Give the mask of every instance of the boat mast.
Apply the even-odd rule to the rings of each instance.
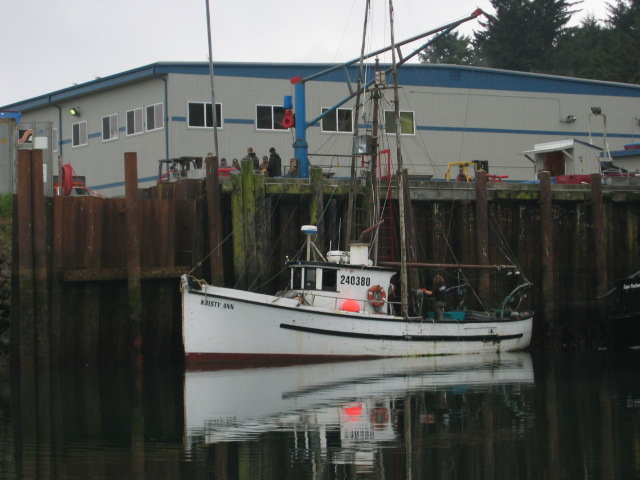
[[[205,0],[206,2],[207,29],[208,35],[208,39],[210,84],[211,92],[212,108],[214,143],[214,155],[219,159],[218,148],[217,125],[217,116],[215,99],[214,78],[214,74],[212,54],[211,24],[210,19],[210,15],[209,0]],[[217,171],[213,173],[217,175]]]
[[[400,271],[401,299],[402,317],[408,317],[408,281],[406,247],[405,210],[403,167],[401,145],[401,129],[398,88],[397,67],[396,52],[394,34],[394,20],[393,1],[389,0],[390,30],[391,39],[392,67],[394,98],[395,125],[396,131],[397,159],[398,170],[397,171],[399,211],[400,233],[400,256],[401,260]]]
[[[358,134],[358,124],[360,112],[360,102],[363,80],[363,71],[365,54],[366,36],[367,27],[370,8],[370,0],[367,0],[364,22],[359,69],[355,107],[354,135],[353,138],[357,140]],[[350,183],[351,187],[349,190],[347,216],[346,245],[348,245],[353,239],[354,220],[355,220],[354,210],[356,183],[356,155],[355,146],[353,144],[351,158]]]
[[[381,84],[380,77],[379,58],[375,59],[375,76],[374,87],[372,91],[373,106],[372,121],[372,149],[370,161],[371,169],[372,200],[371,219],[370,224],[375,226],[380,220],[380,203],[378,187],[378,166],[377,162],[378,148],[378,126],[379,104]],[[379,240],[378,229],[372,236],[371,248],[373,265],[377,265],[378,257],[378,238]]]
[[[317,117],[310,121],[306,121],[306,110],[305,87],[306,83],[333,72],[346,69],[361,59],[356,59],[343,63],[305,77],[298,76],[290,79],[290,83],[294,86],[295,106],[295,140],[293,144],[294,156],[299,162],[298,178],[309,178],[308,147],[306,132],[307,128],[318,123],[326,116],[332,114],[335,110],[355,96],[355,92],[325,111]],[[408,54],[400,54],[401,59],[395,67],[402,65],[421,52],[427,47],[463,23],[474,19],[483,13],[481,9],[476,9],[471,15],[445,25],[410,38],[396,44],[393,48],[399,51],[400,47],[414,42],[428,36],[436,34],[435,36]],[[385,47],[363,56],[364,60],[377,56],[391,49],[391,47]],[[361,89],[367,89],[375,80],[369,80]],[[392,70],[384,70],[385,75]]]

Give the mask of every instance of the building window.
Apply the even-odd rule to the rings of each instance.
[[[106,141],[118,139],[119,132],[118,131],[118,114],[111,114],[113,115],[106,116],[102,118],[102,140]]]
[[[58,128],[53,126],[52,131],[52,140],[51,138],[52,146],[52,153],[57,153],[59,150],[59,144],[60,140],[58,136]]]
[[[128,136],[143,133],[143,123],[142,108],[138,108],[138,109],[127,111],[126,116],[126,131]]]
[[[84,146],[88,144],[87,127],[87,121],[72,124],[72,147]]]
[[[213,116],[212,103],[200,102],[188,102],[188,126],[194,128],[213,128]],[[216,128],[222,128],[222,121],[221,104],[216,103]]]
[[[256,108],[256,128],[262,130],[288,130],[288,128],[282,125],[282,121],[285,111],[284,107],[280,106],[270,106],[258,105]]]
[[[146,130],[150,131],[162,129],[164,126],[164,112],[163,103],[152,105],[146,107]]]
[[[408,111],[400,111],[400,126],[402,135],[414,135],[415,133],[414,112]],[[387,133],[394,134],[396,133],[396,124],[395,119],[396,119],[394,111],[384,111],[385,119],[385,126]]]
[[[353,133],[353,114],[351,109],[337,109],[322,118],[322,132],[344,132]],[[323,114],[329,110],[329,108],[322,108],[322,112]]]

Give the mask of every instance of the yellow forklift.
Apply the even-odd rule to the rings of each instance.
[[[469,182],[474,180],[475,172],[482,170],[487,173],[487,179],[490,181],[495,181],[499,182],[509,177],[506,175],[488,175],[488,161],[484,160],[474,160],[470,162],[452,162],[448,163],[448,168],[445,177],[445,181],[452,181],[452,169],[456,167],[458,168],[458,173],[454,180],[457,181],[464,181]],[[473,169],[474,177],[469,174],[469,169],[470,165]]]

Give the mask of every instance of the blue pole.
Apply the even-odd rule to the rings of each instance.
[[[295,85],[295,142],[293,143],[294,153],[294,158],[297,160],[298,166],[297,178],[309,178],[308,145],[306,135],[306,127],[307,129],[306,119],[305,84],[300,77],[291,78],[291,83]]]

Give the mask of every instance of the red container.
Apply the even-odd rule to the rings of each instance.
[[[572,175],[562,175],[554,177],[556,184],[590,184],[590,175],[570,174]]]

